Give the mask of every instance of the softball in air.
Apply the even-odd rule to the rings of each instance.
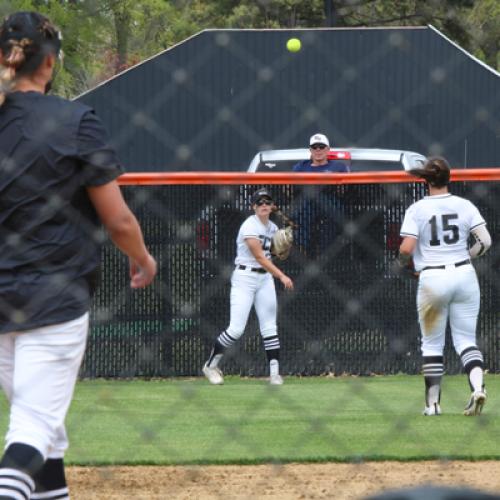
[[[296,52],[300,51],[301,47],[301,42],[299,39],[295,38],[292,38],[288,40],[286,46],[289,52]]]

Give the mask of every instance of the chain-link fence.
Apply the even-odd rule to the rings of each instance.
[[[308,386],[323,397],[320,415],[313,412],[316,394],[273,392],[267,385],[253,386],[268,370],[255,316],[251,316],[244,336],[224,359],[224,372],[231,377],[224,393],[208,392],[208,382],[197,379],[215,338],[228,325],[230,277],[234,267],[236,233],[250,210],[250,196],[262,183],[212,184],[208,178],[204,184],[128,185],[122,189],[144,232],[146,243],[160,266],[154,284],[143,290],[130,290],[127,259],[110,243],[103,247],[100,284],[93,299],[90,336],[80,375],[83,387],[98,388],[96,400],[77,397],[69,417],[69,436],[83,428],[87,434],[70,449],[72,463],[209,463],[270,463],[268,476],[257,477],[241,498],[258,498],[258,486],[278,480],[295,487],[293,497],[265,494],[273,498],[356,498],[355,477],[363,474],[363,458],[415,459],[444,458],[424,480],[430,480],[451,469],[454,457],[465,458],[461,448],[485,447],[481,458],[498,459],[498,397],[490,397],[488,412],[470,424],[456,423],[457,410],[450,411],[443,423],[415,421],[414,394],[423,399],[423,380],[389,400],[376,398],[368,381],[377,377],[337,377],[334,391]],[[472,58],[431,26],[418,28],[313,30],[208,30],[118,76],[78,99],[92,106],[103,120],[128,171],[245,170],[258,150],[305,147],[311,133],[327,133],[333,145],[403,150],[445,155],[454,167],[497,167],[500,156],[500,75]],[[297,224],[294,249],[286,261],[277,263],[296,282],[293,294],[278,287],[278,331],[281,343],[280,371],[291,380],[283,389],[308,379],[328,380],[339,375],[419,374],[421,365],[420,344],[415,300],[417,280],[399,274],[393,264],[399,248],[399,232],[406,208],[424,195],[424,184],[413,182],[352,184],[299,184],[291,178],[284,183],[268,185],[281,209]],[[451,183],[451,191],[472,200],[486,220],[494,243],[489,253],[474,262],[481,286],[481,308],[477,332],[487,371],[500,373],[499,206],[499,179],[478,178]],[[223,483],[228,473],[192,467],[163,485],[161,470],[140,478],[135,498],[184,498],[194,482],[208,482],[207,474]],[[352,461],[341,472],[355,478],[314,493],[303,479],[310,472],[281,465],[294,459],[298,461]],[[105,496],[89,488],[100,481],[83,476],[78,498],[127,498],[122,471],[106,469],[100,480],[107,485]],[[145,393],[155,395],[122,406],[121,389],[132,378],[180,381],[177,387],[139,387]],[[461,372],[460,360],[453,351],[448,330],[445,360],[448,375]],[[219,491],[212,481],[213,490],[193,493],[193,498],[232,498],[235,490]],[[302,39],[301,52],[286,52],[286,42],[291,36]],[[288,433],[277,452],[272,444],[281,424]],[[497,475],[476,473],[479,485],[491,485]],[[468,468],[464,466],[451,480],[467,484]],[[253,399],[248,407],[238,397],[238,391],[248,391]],[[440,445],[441,434],[454,438],[444,452]],[[463,389],[447,392],[454,403],[464,395]],[[110,378],[112,386],[84,385]],[[332,445],[327,453],[317,452],[325,441]],[[386,470],[378,469],[376,477],[382,485]],[[245,431],[267,422],[254,435]],[[237,409],[223,405],[227,397]],[[456,437],[450,425],[461,431]]]
[[[399,373],[415,374],[420,371],[421,358],[415,299],[417,280],[397,274],[394,263],[400,244],[399,231],[406,207],[424,195],[424,184],[410,182],[405,184],[315,185],[284,184],[271,187],[278,204],[297,224],[294,250],[288,260],[278,264],[295,282],[295,291],[289,294],[277,286],[279,306],[278,328],[282,346],[282,365],[284,373],[293,375]],[[155,284],[142,292],[128,290],[126,262],[114,247],[106,247],[103,254],[102,281],[94,300],[92,333],[82,372],[84,377],[165,376],[198,376],[214,339],[228,325],[230,276],[234,268],[236,234],[242,221],[249,215],[250,196],[259,186],[173,185],[169,186],[128,186],[123,188],[128,201],[141,222],[147,243],[158,260],[161,269]],[[486,369],[498,373],[499,250],[494,244],[492,250],[474,263],[480,279],[482,304],[478,328],[479,343],[485,354]],[[225,373],[262,376],[267,372],[257,322],[253,316],[247,327],[247,333],[225,363]],[[472,199],[486,220],[494,242],[498,237],[498,182],[457,182],[452,185],[453,193]],[[449,341],[446,352],[448,373],[458,373],[460,362]]]

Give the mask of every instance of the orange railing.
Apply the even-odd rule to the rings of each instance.
[[[415,177],[403,171],[389,172],[325,173],[318,174],[314,173],[251,173],[229,172],[192,172],[148,173],[126,173],[119,177],[118,181],[120,185],[171,185],[194,184],[224,184],[228,185],[249,184],[365,184],[392,183],[404,183],[415,181]],[[500,168],[479,168],[477,169],[451,169],[451,181],[500,181]]]

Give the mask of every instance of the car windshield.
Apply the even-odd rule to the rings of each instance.
[[[351,160],[350,165],[350,169],[352,172],[381,171],[387,171],[404,170],[401,162],[382,161],[370,160]]]
[[[346,164],[351,172],[384,171],[390,170],[391,171],[403,170],[402,162],[369,160],[332,160],[332,163]],[[261,161],[257,168],[257,172],[288,172],[292,171],[295,164],[297,164],[297,160],[274,160],[272,161]]]
[[[345,166],[352,172],[366,172],[410,170],[423,165],[426,157],[418,153],[409,151],[369,148],[332,148],[328,153],[329,161]],[[298,162],[310,159],[310,149],[301,149],[275,150],[261,151],[255,155],[248,167],[248,172],[291,172]],[[345,168],[339,168],[340,171],[345,171]]]

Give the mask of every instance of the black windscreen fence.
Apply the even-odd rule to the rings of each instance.
[[[426,193],[421,183],[395,184],[329,185],[268,185],[280,207],[298,226],[294,234],[295,244],[289,259],[276,262],[295,282],[295,291],[287,292],[277,281],[278,305],[278,333],[280,337],[282,372],[287,375],[419,373],[421,364],[419,329],[416,310],[417,279],[397,274],[394,262],[400,242],[399,231],[407,207]],[[111,244],[105,245],[102,255],[101,283],[94,297],[89,342],[81,372],[81,377],[139,377],[198,376],[215,338],[229,323],[229,291],[236,250],[235,239],[242,220],[251,215],[249,197],[260,185],[165,185],[122,187],[126,199],[139,220],[148,246],[158,262],[159,273],[154,284],[143,290],[130,290],[127,259]],[[453,193],[471,199],[486,219],[494,244],[486,255],[474,261],[481,288],[481,309],[478,325],[478,342],[484,353],[486,368],[491,372],[499,372],[499,296],[500,230],[498,221],[500,186],[498,182],[455,182],[450,186]],[[266,376],[267,361],[253,310],[244,335],[224,359],[224,373],[250,376]],[[460,373],[460,361],[453,348],[448,327],[445,365],[448,373]]]

